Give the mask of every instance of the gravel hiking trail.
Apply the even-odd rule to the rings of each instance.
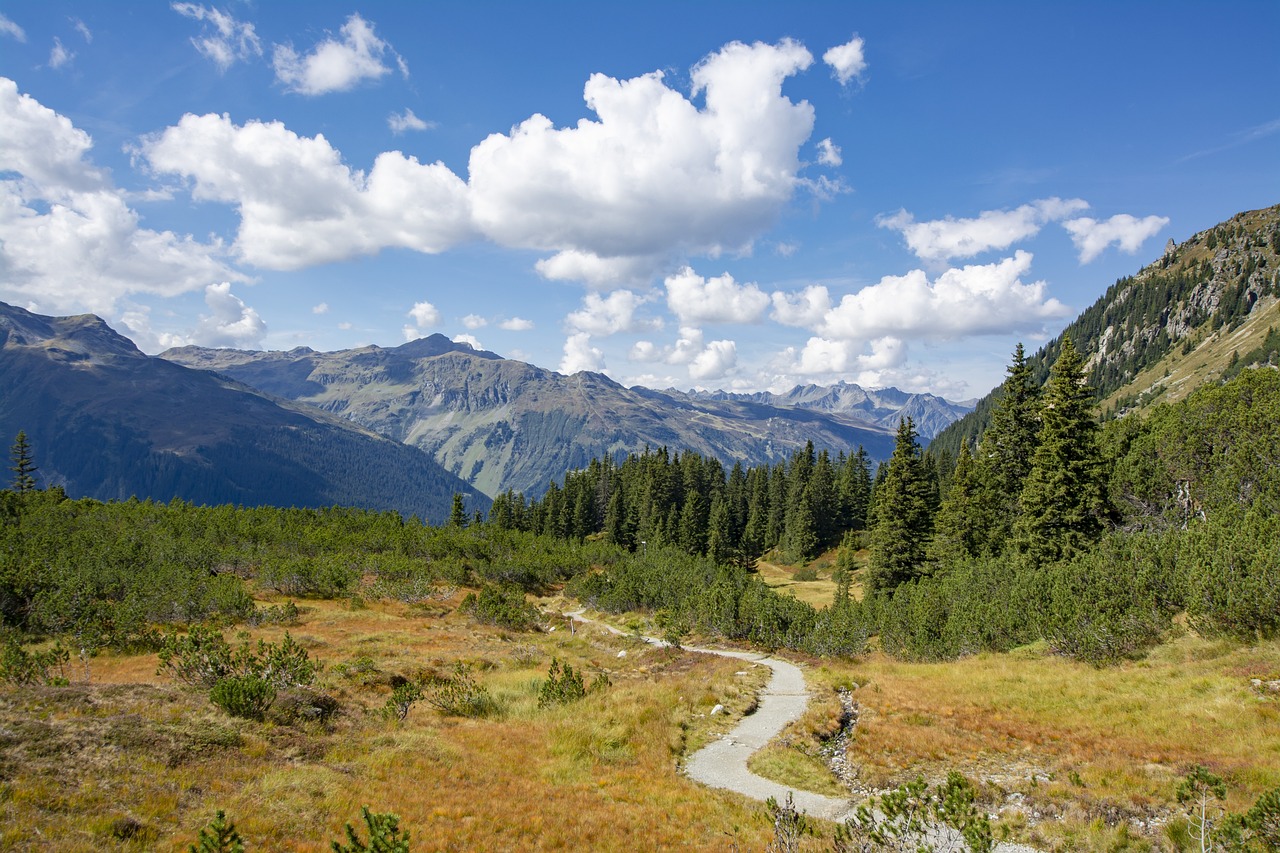
[[[845,821],[854,814],[857,806],[852,799],[841,799],[792,788],[754,774],[747,767],[748,759],[782,731],[790,723],[803,715],[810,697],[802,671],[790,662],[755,652],[683,646],[684,651],[733,658],[769,667],[772,673],[771,679],[758,696],[758,710],[744,718],[730,731],[691,755],[686,763],[685,772],[691,779],[707,786],[729,790],[762,802],[771,797],[782,804],[790,794],[795,807],[809,816],[837,822]],[[956,833],[945,826],[930,830],[930,841],[951,849],[966,849]],[[629,636],[628,632],[586,617],[582,608],[563,614],[575,621],[598,626],[616,635]],[[994,846],[995,853],[1037,853],[1036,848],[1001,841]],[[670,645],[659,638],[643,636],[645,642],[658,646]]]

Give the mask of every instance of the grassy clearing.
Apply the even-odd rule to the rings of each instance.
[[[740,719],[762,679],[738,675],[742,662],[639,645],[596,629],[518,635],[478,628],[459,616],[425,616],[403,605],[374,603],[357,610],[342,602],[313,602],[290,633],[326,664],[322,686],[341,700],[344,712],[328,725],[287,726],[234,720],[218,712],[203,695],[157,680],[155,656],[100,658],[92,662],[92,683],[63,688],[0,689],[0,849],[89,850],[183,849],[219,807],[225,809],[254,850],[324,850],[364,804],[400,815],[419,849],[637,850],[675,847],[760,849],[769,835],[761,807],[703,789],[680,776],[676,762],[689,748]],[[380,714],[394,677],[447,669],[457,660],[469,662],[502,711],[488,720],[445,718],[420,702],[401,724]],[[590,674],[604,672],[614,686],[571,705],[538,710],[537,690],[553,655]],[[283,628],[250,631],[251,638],[280,639]],[[713,705],[724,704],[730,713],[710,716]]]
[[[1249,678],[1280,672],[1280,642],[1248,647],[1186,635],[1152,653],[1147,659],[1101,670],[1047,655],[1035,647],[1006,655],[985,655],[945,664],[902,663],[876,654],[854,665],[825,664],[810,675],[811,683],[857,682],[860,720],[849,755],[866,789],[888,789],[921,774],[936,781],[955,768],[981,784],[990,811],[1006,810],[1003,819],[1008,827],[1031,823],[1025,835],[1037,844],[1065,849],[1094,848],[1120,829],[1161,841],[1164,823],[1180,814],[1174,793],[1181,778],[1194,764],[1204,764],[1228,781],[1228,809],[1243,810],[1260,794],[1280,784],[1280,699],[1255,692]]]
[[[767,585],[783,593],[792,595],[799,600],[819,608],[830,606],[834,598],[836,586],[831,579],[831,572],[835,564],[835,551],[817,557],[804,567],[785,565],[779,562],[762,559],[758,561],[757,570],[760,577]],[[816,574],[816,580],[797,580],[797,573],[803,577],[806,569]]]

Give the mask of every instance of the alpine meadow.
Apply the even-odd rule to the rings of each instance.
[[[876,851],[1266,853],[1280,846],[1280,220],[1276,105],[1262,94],[1280,71],[1280,6],[1259,0],[1167,5],[654,3],[641,7],[507,4],[112,5],[60,0],[0,8],[0,428],[9,451],[0,493],[0,850],[81,851]]]

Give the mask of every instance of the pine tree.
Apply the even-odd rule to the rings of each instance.
[[[1031,465],[1031,461],[1037,442],[1039,402],[1039,391],[1020,342],[1016,348],[988,428],[982,437],[979,456],[993,485],[1013,502],[1018,498]]]
[[[986,485],[988,509],[983,515],[995,527],[984,534],[993,552],[999,553],[1009,535],[1018,512],[1018,504],[1038,442],[1039,389],[1020,342],[1016,347],[988,427],[979,445],[976,462],[979,466],[979,478]]]
[[[894,452],[886,467],[884,479],[876,488],[875,524],[870,537],[870,568],[868,580],[872,591],[889,590],[923,574],[925,570],[926,547],[932,531],[931,502],[936,497],[936,484],[927,477],[913,421],[910,417],[900,420]]]
[[[962,441],[958,458],[949,489],[935,517],[933,538],[929,547],[929,560],[935,573],[946,569],[962,558],[980,556],[988,549],[988,537],[994,524],[989,514],[989,504],[967,441]]]
[[[1106,514],[1103,465],[1098,443],[1098,428],[1093,412],[1092,389],[1083,382],[1083,361],[1069,337],[1064,336],[1059,356],[1052,369],[1044,397],[1038,443],[1020,500],[1021,513],[1013,529],[1017,547],[1038,562],[1052,561],[1078,552],[1101,536]]]
[[[11,460],[13,464],[10,469],[13,473],[12,487],[14,491],[20,494],[34,490],[36,485],[34,474],[38,469],[33,462],[31,448],[24,430],[19,430],[11,449]]]
[[[870,458],[863,446],[859,445],[858,449],[846,462],[840,473],[839,491],[846,525],[849,530],[867,530],[872,486]]]
[[[464,499],[462,493],[454,493],[452,497],[452,502],[450,515],[448,521],[449,526],[461,528],[467,526],[468,518],[465,509]]]

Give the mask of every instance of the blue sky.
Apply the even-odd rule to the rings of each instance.
[[[95,311],[150,353],[183,343],[263,349],[387,346],[436,332],[559,371],[599,370],[626,384],[753,390],[841,380],[973,398],[997,384],[1017,340],[1034,349],[1123,276],[1158,257],[1169,237],[1179,241],[1240,211],[1280,203],[1280,2],[912,3],[110,3],[0,3],[0,299],[51,315]]]

